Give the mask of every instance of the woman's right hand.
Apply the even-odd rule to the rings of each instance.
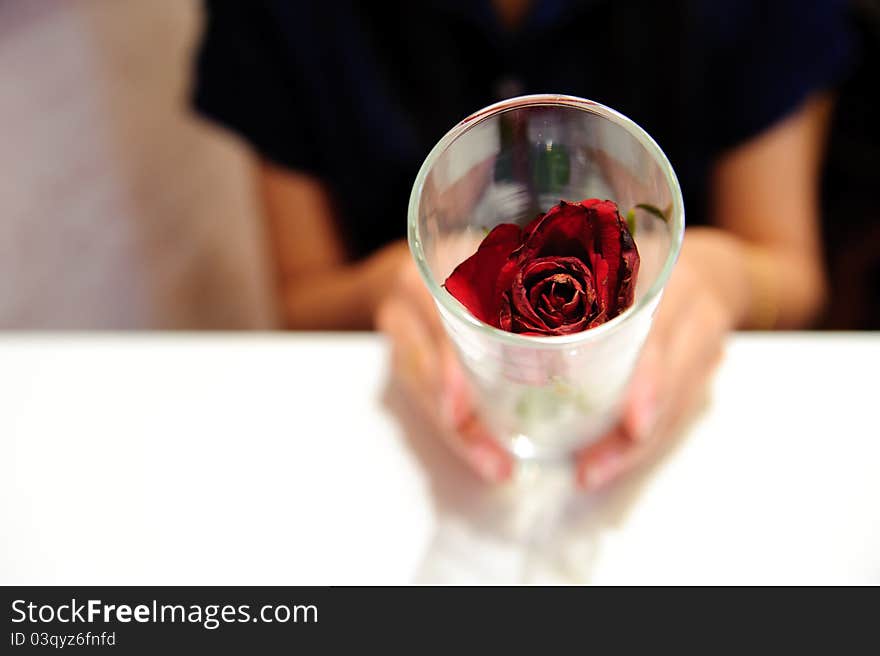
[[[423,282],[407,249],[402,247],[399,251],[399,260],[391,289],[380,301],[376,313],[376,325],[390,340],[392,352],[392,371],[409,400],[415,404],[452,449],[484,479],[491,482],[499,482],[508,478],[512,471],[512,458],[496,441],[474,413],[469,385],[451,343],[446,335],[433,300]]]

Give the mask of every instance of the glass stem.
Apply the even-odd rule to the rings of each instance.
[[[567,509],[577,493],[572,465],[568,462],[556,463],[548,462],[520,461],[517,467],[514,484],[517,488],[517,497],[519,501],[518,526],[524,549],[522,583],[571,582],[563,557]]]

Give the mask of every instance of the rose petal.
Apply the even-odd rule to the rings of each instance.
[[[593,307],[596,295],[592,273],[583,261],[574,257],[551,256],[530,261],[517,271],[508,296],[510,303],[505,312],[505,325],[510,325],[514,332],[552,335],[561,334],[582,330],[595,311]],[[562,285],[568,290],[568,297],[562,296],[553,297],[553,288],[558,290]]]
[[[527,284],[532,283],[539,279],[557,272],[563,270],[566,258],[555,257],[536,259],[525,263],[523,271],[524,278]]]
[[[578,292],[569,302],[564,304],[561,308],[561,312],[566,318],[571,319],[579,315],[584,316],[588,313],[585,309],[585,302],[586,294],[582,292]]]
[[[587,324],[587,318],[582,318],[576,322],[566,323],[560,326],[553,334],[558,335],[572,334],[584,330]]]
[[[552,330],[561,326],[565,321],[564,317],[557,312],[548,311],[543,307],[538,307],[537,312],[541,317],[548,328]]]
[[[635,278],[629,274],[637,267],[634,243],[619,214],[616,204],[611,201],[588,199],[578,203],[561,202],[549,210],[545,216],[532,222],[523,233],[523,246],[512,255],[520,261],[557,255],[573,256],[587,261],[593,271],[599,311],[605,319],[613,318],[632,301],[632,285]],[[624,234],[627,238],[626,262],[624,260]],[[622,285],[624,278],[628,282]]]
[[[600,255],[594,252],[590,256],[597,296],[596,302],[599,309],[603,314],[607,314],[609,302],[609,266],[607,261]]]
[[[581,204],[562,201],[553,207],[529,230],[521,248],[517,253],[521,261],[552,256],[574,257],[586,260],[588,246],[592,241],[593,228],[588,221],[587,211]]]
[[[610,201],[602,201],[591,204],[588,209],[591,221],[595,228],[593,245],[589,248],[592,267],[596,277],[596,285],[600,308],[607,308],[607,318],[613,318],[618,312],[619,271],[621,264],[621,222],[616,204]]]
[[[529,236],[534,230],[541,221],[541,220],[545,218],[546,214],[540,213],[528,224],[523,228],[522,237],[522,241],[527,240]]]
[[[640,263],[640,257],[635,243],[624,222],[621,232],[622,263],[619,287],[617,297],[617,314],[631,306],[634,300],[635,284],[638,274]]]
[[[586,220],[586,212],[578,205],[562,201],[543,215],[540,215],[527,225],[522,234],[522,246],[512,253],[508,262],[504,264],[499,275],[495,293],[499,295],[511,287],[520,263],[551,255],[571,256],[587,260],[587,253],[585,246],[585,232],[589,230]]]
[[[598,325],[614,317],[632,304],[639,265],[639,256],[634,242],[614,202],[597,199],[587,199],[578,203],[561,202],[520,230],[512,225],[499,226],[485,239],[477,253],[459,266],[446,282],[447,289],[481,320],[506,330],[523,334],[542,335],[567,334]]]
[[[534,308],[538,305],[543,295],[545,297],[546,288],[550,283],[545,279],[533,285],[529,291],[528,289],[528,301]]]
[[[513,332],[512,315],[512,305],[509,293],[505,293],[502,297],[499,310],[499,327],[504,330],[511,332]]]
[[[516,319],[521,319],[529,330],[549,330],[549,328],[543,320],[537,313],[527,297],[526,287],[524,283],[524,273],[521,269],[517,274],[510,291],[514,318],[514,323],[516,323]]]
[[[457,266],[445,283],[446,290],[460,302],[477,318],[499,328],[499,298],[495,295],[496,284],[501,268],[507,261],[509,256],[520,244],[521,229],[513,224],[499,224],[487,235],[480,245],[476,253]]]
[[[554,334],[554,329],[548,326],[541,320],[539,326],[532,323],[521,316],[517,315],[513,315],[513,327],[512,331],[520,334],[543,335],[550,335]]]

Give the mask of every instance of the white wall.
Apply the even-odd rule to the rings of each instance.
[[[252,192],[251,157],[241,142],[194,117],[186,105],[191,61],[201,22],[200,4],[193,0],[0,0],[0,328],[261,328],[275,325],[258,204]]]

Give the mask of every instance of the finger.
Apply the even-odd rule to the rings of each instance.
[[[639,446],[628,437],[622,429],[618,427],[595,444],[589,446],[578,454],[576,464],[576,481],[579,486],[590,491],[603,487],[618,476],[629,467],[636,456]]]
[[[459,359],[449,339],[444,335],[439,344],[440,359],[443,372],[443,397],[445,405],[446,417],[452,422],[453,428],[452,435],[455,447],[468,463],[485,479],[491,482],[500,482],[510,477],[513,468],[511,456],[498,442],[476,414],[472,391]]]
[[[700,369],[688,379],[687,388],[681,391],[677,396],[678,401],[672,404],[662,416],[662,420],[658,422],[655,431],[659,439],[663,440],[677,433],[688,419],[693,416],[700,406],[705,402],[708,389],[707,383],[711,378],[711,374],[715,367],[716,361],[720,361],[720,354],[715,360],[705,362]]]
[[[656,334],[651,334],[636,366],[626,397],[622,412],[622,426],[626,434],[635,442],[644,442],[650,439],[657,419],[659,387],[663,369],[662,345]]]
[[[722,328],[713,322],[711,316],[702,311],[694,309],[685,317],[680,317],[676,328],[662,345],[656,334],[651,338],[638,365],[619,427],[608,436],[582,452],[578,458],[578,483],[590,490],[601,488],[651,454],[700,398],[699,393],[718,359]]]
[[[435,303],[414,266],[405,269],[401,274],[400,284],[403,293],[430,332],[440,365],[441,394],[440,402],[446,416],[454,427],[459,428],[467,423],[473,416],[473,405],[470,388],[457,353],[443,326]]]
[[[424,283],[414,263],[410,261],[400,272],[399,286],[400,294],[410,301],[415,311],[417,311],[432,335],[438,340],[445,337],[445,332],[434,299]]]
[[[687,315],[687,307],[690,301],[673,290],[672,294],[663,298],[663,305],[652,327],[633,374],[623,407],[621,416],[622,426],[626,434],[636,442],[645,442],[653,438],[660,411],[659,406],[668,386],[669,374],[665,364],[668,359],[668,343],[676,338],[676,333],[681,323],[680,318]]]
[[[443,336],[438,345],[438,355],[441,373],[441,401],[445,415],[454,427],[463,426],[473,414],[474,403],[470,384],[467,379],[458,356],[449,339]]]
[[[654,431],[660,437],[671,433],[700,401],[707,382],[721,358],[724,329],[720,320],[714,314],[711,306],[703,306],[696,309],[692,320],[683,323],[679,332],[674,335],[668,346],[664,369],[668,374],[659,404],[657,420]]]
[[[436,399],[441,391],[441,384],[438,373],[440,366],[437,350],[427,329],[419,316],[404,299],[396,296],[384,302],[377,314],[377,326],[389,337],[392,348],[392,369],[407,389],[425,409],[431,410],[429,400]]]
[[[413,397],[425,416],[429,418],[452,450],[485,480],[492,482],[500,482],[510,477],[512,470],[512,459],[475,415],[468,386],[455,353],[444,335],[439,343],[433,341],[421,316],[406,299],[396,297],[385,302],[377,315],[377,325],[391,337],[393,348],[392,359],[393,365],[407,392]]]
[[[431,368],[430,373],[432,385],[428,388],[420,387],[423,392],[428,392],[443,414],[444,423],[454,427],[464,422],[470,413],[471,401],[468,386],[457,355],[437,318],[437,313],[427,292],[428,304],[424,303],[422,288],[390,299],[379,320],[382,326],[388,325],[388,332],[392,333],[404,359],[414,357],[406,351],[411,350],[417,353],[430,353],[427,357],[419,357],[420,361]]]
[[[698,307],[690,293],[680,293],[689,288],[687,281],[680,278],[680,284],[674,287],[671,294],[664,297],[662,306],[634,373],[622,414],[622,425],[626,433],[636,442],[647,442],[657,438],[657,424],[669,410],[670,402],[683,393],[686,388],[688,363],[691,357],[702,358],[701,348],[715,339],[714,331],[708,331],[700,322]]]
[[[662,364],[662,349],[655,332],[651,334],[639,359],[623,405],[621,422],[606,436],[579,452],[576,457],[576,482],[586,490],[594,490],[602,487],[618,476],[635,462],[637,452],[647,446],[653,433],[657,412],[658,379]]]
[[[473,414],[455,429],[446,433],[450,447],[486,481],[496,483],[502,482],[510,477],[513,469],[513,461],[511,455],[504,450],[491,433],[477,417]]]

